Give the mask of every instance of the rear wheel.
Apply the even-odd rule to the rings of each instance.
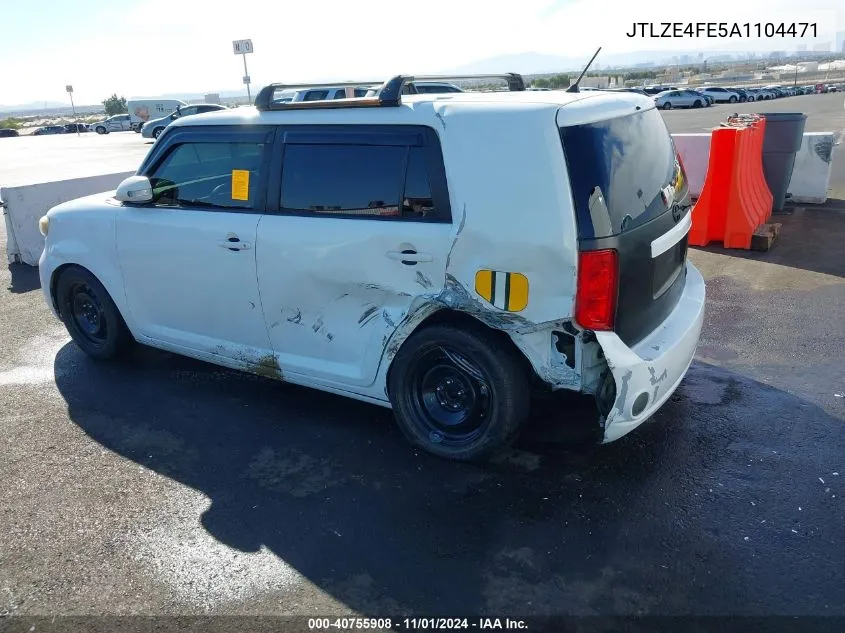
[[[512,443],[528,414],[530,403],[528,376],[524,364],[515,351],[505,345],[492,333],[480,327],[474,328],[433,325],[412,335],[399,351],[390,370],[388,391],[398,425],[410,442],[440,457],[464,461],[479,460],[491,457]]]
[[[666,110],[670,110],[672,107],[671,103],[667,101],[662,107],[662,109]]]
[[[736,103],[737,101],[737,97],[732,95],[731,97],[730,95],[729,102],[732,103]]]
[[[702,104],[700,100],[696,100],[693,105],[694,108],[698,108],[702,107]]]
[[[104,360],[116,357],[128,347],[132,338],[117,308],[106,290],[96,277],[86,270],[74,266],[64,270],[58,280],[56,287],[56,295],[60,316],[74,342],[87,354],[96,359]]]
[[[157,139],[163,131],[164,127],[158,127],[153,130],[152,136],[153,134],[153,138]]]

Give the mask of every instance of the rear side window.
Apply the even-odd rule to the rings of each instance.
[[[280,206],[282,211],[288,213],[405,220],[449,221],[448,206],[435,204],[426,147],[399,144],[317,143],[286,143],[284,150]]]
[[[575,205],[580,239],[609,237],[646,223],[669,210],[661,195],[664,188],[674,183],[679,167],[676,161],[673,144],[661,115],[655,108],[634,114],[589,124],[561,128],[561,134]],[[686,195],[686,187],[676,198]]]
[[[153,192],[153,205],[164,206],[234,209],[253,209],[258,184],[263,145],[258,143],[232,143],[196,142],[176,145],[150,175]]]

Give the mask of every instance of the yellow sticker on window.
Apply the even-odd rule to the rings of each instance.
[[[250,172],[247,170],[232,170],[231,195],[232,199],[235,200],[247,201],[249,198],[249,182]]]

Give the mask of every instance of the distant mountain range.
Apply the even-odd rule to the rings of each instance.
[[[589,70],[617,70],[630,69],[639,65],[660,66],[676,64],[693,65],[704,61],[718,63],[749,60],[753,57],[760,60],[768,59],[773,51],[742,51],[717,50],[701,51],[681,50],[677,51],[640,51],[631,53],[611,54],[600,53]],[[589,60],[594,50],[582,57],[568,57],[529,52],[500,55],[449,69],[443,74],[456,74],[467,73],[476,74],[510,72],[516,72],[527,75],[580,71]],[[801,57],[822,56],[831,56],[831,52],[819,52],[805,51],[800,53]]]

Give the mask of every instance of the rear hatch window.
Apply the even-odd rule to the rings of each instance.
[[[654,330],[677,304],[684,288],[687,251],[687,238],[679,234],[678,241],[658,254],[652,255],[653,242],[675,228],[691,212],[684,170],[676,158],[673,143],[659,111],[651,108],[627,115],[588,124],[566,127],[560,130],[574,200],[580,251],[612,249],[618,253],[618,282],[614,331],[627,345],[633,345]]]
[[[674,184],[679,173],[671,138],[660,113],[654,108],[625,116],[593,123],[562,128],[561,134],[575,205],[580,239],[594,239],[617,235],[653,220],[670,209],[663,197],[667,187]],[[678,200],[685,196],[686,191],[676,191],[673,197]]]

